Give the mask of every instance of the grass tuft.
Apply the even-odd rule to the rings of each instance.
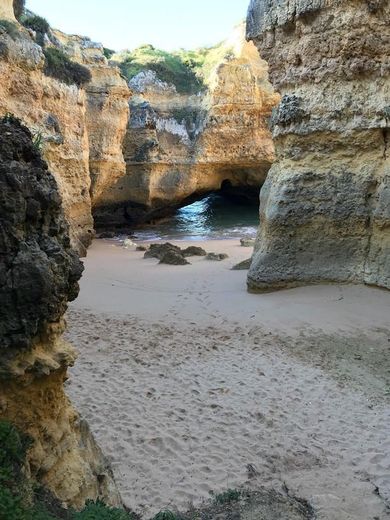
[[[242,495],[241,491],[234,489],[229,489],[224,492],[216,495],[215,495],[214,499],[215,503],[220,504],[224,504],[232,502],[235,502],[240,500]]]
[[[162,510],[154,516],[152,520],[180,520],[176,514],[169,510]]]

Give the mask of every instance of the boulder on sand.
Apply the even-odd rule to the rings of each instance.
[[[190,263],[186,260],[182,254],[173,250],[167,250],[161,257],[159,264],[180,265],[189,265]]]
[[[144,253],[144,258],[156,258],[161,260],[161,259],[166,253],[171,251],[181,255],[181,250],[179,247],[167,242],[168,243],[156,244],[151,244],[148,250]]]
[[[203,248],[196,246],[190,246],[183,250],[182,249],[182,254],[184,257],[199,256],[205,256],[208,254],[207,253]]]

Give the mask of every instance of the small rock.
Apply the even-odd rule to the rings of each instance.
[[[212,253],[208,253],[205,258],[207,260],[217,261],[221,261],[228,258],[228,255],[224,253],[221,253],[219,254],[211,252]]]
[[[250,267],[252,260],[252,258],[250,258],[240,262],[232,267],[232,270],[248,270]]]
[[[147,247],[142,245],[138,245],[136,248],[136,251],[147,251]]]
[[[190,263],[186,260],[182,254],[177,252],[173,250],[168,250],[162,255],[159,263],[161,264],[178,265],[189,265]]]
[[[168,243],[158,244],[151,244],[148,250],[144,253],[144,258],[156,258],[161,260],[162,256],[166,253],[170,251],[177,252],[175,253],[181,254],[181,250],[179,247],[167,242]]]
[[[195,246],[190,246],[183,250],[182,249],[182,253],[184,257],[197,256],[205,256],[208,254],[207,253],[203,248]]]
[[[242,238],[240,241],[242,247],[254,247],[255,243],[255,239],[251,238]]]

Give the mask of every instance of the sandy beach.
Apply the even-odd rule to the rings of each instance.
[[[123,498],[129,507],[147,517],[165,507],[184,509],[228,488],[264,486],[309,500],[321,520],[371,520],[388,518],[390,501],[390,293],[369,287],[336,285],[307,287],[260,295],[246,293],[246,271],[231,271],[232,265],[251,256],[252,249],[241,247],[238,240],[195,242],[210,252],[226,252],[230,258],[218,263],[199,257],[190,258],[191,266],[158,265],[157,259],[143,259],[143,253],[121,247],[113,241],[95,240],[87,255],[79,298],[69,306],[67,339],[79,350],[79,359],[70,373],[67,391],[110,460]],[[194,242],[173,242],[184,247]]]

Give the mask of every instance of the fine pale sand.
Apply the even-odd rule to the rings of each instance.
[[[307,499],[314,507],[320,520],[371,520],[388,518],[390,501],[390,332],[389,328],[390,292],[359,286],[315,286],[261,295],[247,294],[245,286],[246,271],[230,271],[232,265],[250,256],[252,249],[241,247],[237,241],[196,242],[208,251],[228,253],[230,258],[219,263],[191,257],[192,266],[157,265],[157,259],[143,260],[143,253],[124,249],[109,241],[97,240],[89,251],[79,298],[70,306],[68,338],[80,352],[79,360],[71,371],[68,393],[86,419],[111,462],[125,503],[147,517],[163,508],[187,507],[227,488],[264,486]],[[183,247],[191,243],[174,242]]]

